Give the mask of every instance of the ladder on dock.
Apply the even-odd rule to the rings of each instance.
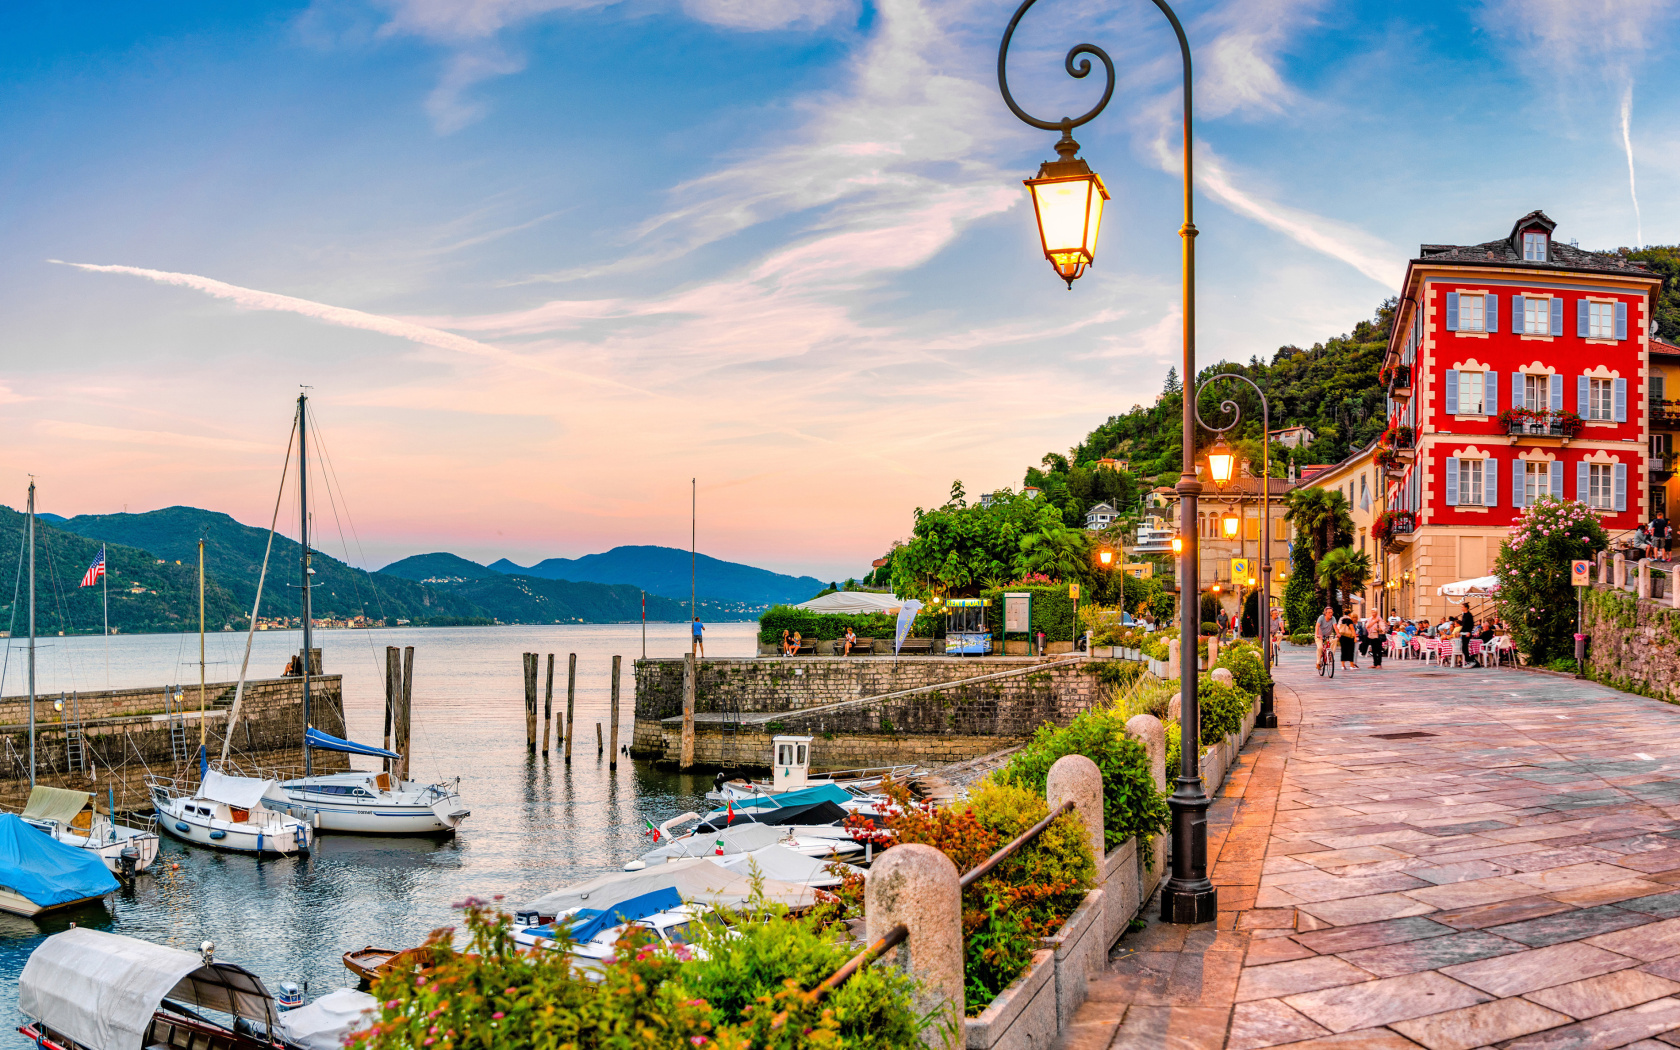
[[[79,718],[79,712],[76,694],[71,693],[69,719],[65,720],[63,711],[61,706],[61,722],[65,735],[67,772],[87,774],[86,744],[82,724]],[[61,705],[64,699],[61,693]]]
[[[186,762],[190,754],[187,740],[183,714],[180,703],[181,693],[178,688],[172,692],[166,689],[165,694],[172,758],[177,766]]]
[[[719,766],[726,771],[733,771],[737,760],[735,754],[739,735],[742,731],[742,712],[739,697],[729,690],[720,702],[720,747]]]

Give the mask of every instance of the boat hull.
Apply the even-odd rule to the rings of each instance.
[[[289,782],[279,787],[287,800],[284,809],[293,816],[311,823],[321,831],[346,834],[415,836],[452,835],[470,813],[458,796],[393,798],[389,795],[360,797],[344,795],[329,795]]]
[[[264,826],[238,825],[197,816],[173,814],[160,807],[158,811],[159,826],[173,837],[192,844],[225,851],[278,856],[292,856],[309,853],[313,843],[312,829],[300,821],[288,820],[281,824]]]
[[[25,917],[32,917],[48,912],[72,908],[100,900],[102,895],[83,898],[52,905],[40,905],[6,887],[0,887],[0,911]]]

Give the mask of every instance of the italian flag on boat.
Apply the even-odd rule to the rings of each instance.
[[[659,829],[648,818],[644,817],[644,822],[647,826],[647,830],[643,834],[652,834],[654,842],[658,842],[661,836]]]

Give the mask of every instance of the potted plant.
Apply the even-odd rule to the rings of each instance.
[[[1584,420],[1576,413],[1566,410],[1553,413],[1553,428],[1561,433],[1565,438],[1576,438],[1584,427]]]
[[[1498,420],[1507,430],[1509,434],[1520,434],[1529,432],[1536,423],[1544,423],[1545,414],[1519,406],[1503,410],[1499,415]]]
[[[1378,466],[1387,470],[1399,470],[1404,466],[1397,451],[1393,447],[1381,446],[1373,453],[1373,462]]]

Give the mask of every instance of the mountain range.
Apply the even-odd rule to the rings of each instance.
[[[489,570],[562,580],[633,584],[651,593],[685,600],[690,595],[690,552],[659,546],[620,546],[600,554],[593,554],[574,559],[551,558],[525,569],[506,559],[491,563]],[[695,593],[720,601],[762,606],[807,601],[826,585],[810,576],[793,577],[738,563],[727,562],[705,555],[694,555]]]

